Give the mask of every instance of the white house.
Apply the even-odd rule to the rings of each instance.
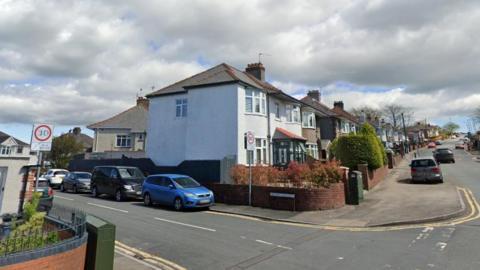
[[[22,187],[23,173],[22,167],[29,165],[35,165],[37,161],[35,153],[31,153],[29,144],[22,141],[0,131],[0,214],[16,212],[18,209],[20,192]]]
[[[180,81],[147,95],[150,101],[148,123],[149,139],[146,146],[147,156],[160,166],[176,166],[185,160],[220,160],[226,157],[234,157],[239,164],[248,164],[245,146],[245,132],[250,131],[255,133],[257,147],[252,157],[255,163],[284,165],[293,160],[303,162],[305,158],[305,140],[302,136],[301,113],[301,102],[265,81],[265,68],[261,63],[249,64],[244,72],[223,63],[212,68]]]

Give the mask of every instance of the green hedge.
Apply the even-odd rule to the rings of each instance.
[[[347,136],[342,136],[337,139],[338,140],[336,148],[336,158],[340,160],[342,165],[348,167],[352,169],[356,169],[358,164],[363,163],[367,163],[372,167],[378,166],[378,162],[374,159],[374,148],[367,137],[362,135],[349,135]]]
[[[375,130],[374,127],[367,123],[363,125],[362,126],[359,133],[362,135],[366,136],[371,144],[373,145],[374,151],[375,164],[379,164],[379,166],[374,165],[370,168],[374,169],[381,167],[386,164],[387,156],[386,158],[386,153],[383,145],[379,138],[378,138]],[[370,163],[369,166],[370,167]]]

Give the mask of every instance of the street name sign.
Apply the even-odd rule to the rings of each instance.
[[[51,150],[53,134],[53,125],[47,124],[34,124],[32,132],[31,141],[31,150],[34,151],[49,151]]]

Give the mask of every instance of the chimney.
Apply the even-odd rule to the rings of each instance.
[[[319,90],[310,90],[309,92],[308,90],[307,96],[308,96],[314,100],[320,102],[321,100],[321,95]]]
[[[260,63],[254,63],[248,64],[245,70],[248,73],[253,76],[262,81],[265,81],[265,69],[262,63],[258,62]]]
[[[344,105],[343,101],[335,101],[334,104],[334,108],[338,108],[342,110],[344,110]]]
[[[75,135],[79,135],[81,132],[81,128],[80,127],[77,127],[73,128],[73,134]]]
[[[143,97],[138,97],[136,102],[137,106],[142,106],[146,109],[148,110],[149,106],[149,100],[147,98]]]

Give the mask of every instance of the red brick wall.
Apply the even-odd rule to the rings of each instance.
[[[339,208],[345,205],[344,183],[338,183],[330,186],[330,188],[311,188],[313,189],[299,188],[273,187],[267,186],[252,186],[252,206],[275,209],[293,210],[293,200],[289,198],[278,198],[269,196],[271,192],[295,194],[295,210],[300,211],[322,210]],[[215,194],[215,198],[217,202],[229,204],[248,205],[248,185],[215,184],[211,188]]]
[[[388,172],[388,167],[384,166],[375,170],[369,170],[367,166],[360,166],[359,164],[358,168],[362,173],[363,186],[365,190],[369,190],[371,189],[379,183],[387,176]]]
[[[0,267],[0,270],[66,270],[84,270],[85,265],[86,249],[86,242],[82,245],[74,249],[61,253],[28,261],[16,264]]]

